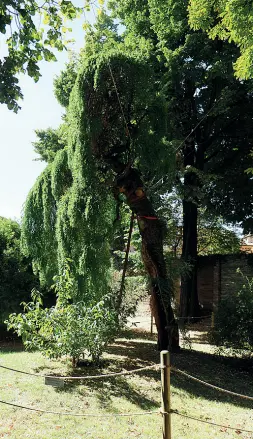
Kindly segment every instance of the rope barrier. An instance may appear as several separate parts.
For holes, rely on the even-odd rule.
[[[206,319],[211,318],[211,315],[209,315],[207,316],[190,317],[177,317],[176,320],[181,320],[198,319]],[[131,321],[128,323],[150,323],[150,319],[148,320],[135,321],[131,322]]]
[[[88,376],[65,376],[47,375],[37,374],[19,370],[7,367],[7,366],[0,365],[0,368],[27,375],[45,378],[55,378],[61,380],[84,380],[95,379],[112,377],[119,376],[123,376],[137,373],[146,370],[156,369],[160,369],[160,364],[156,364],[154,365],[148,366],[136,369],[129,371],[120,372],[116,373],[111,373],[98,375]]]
[[[177,317],[177,320],[182,320],[197,319],[205,319],[213,317],[210,315],[207,316],[203,316],[191,317]]]
[[[176,414],[182,417],[218,427],[242,432],[253,433],[253,430],[249,430],[228,426],[205,420],[192,416],[181,413],[177,410],[170,410],[168,413],[161,410],[140,412],[128,413],[120,413],[103,415],[87,413],[60,412],[24,406],[22,405],[0,400],[0,403],[6,405],[27,410],[48,414],[49,414],[78,417],[108,418],[117,417],[129,417],[136,416],[151,415],[159,413],[163,415],[171,413]],[[197,378],[173,366],[170,368],[175,372],[179,373],[199,383],[225,393],[249,400],[253,400],[253,397],[236,393],[213,385]],[[86,379],[99,378],[111,376],[117,376],[135,373],[144,370],[148,370],[154,368],[158,368],[160,369],[166,367],[159,364],[145,367],[129,371],[119,373],[81,377],[55,377],[61,379]],[[29,375],[43,377],[51,377],[49,376],[31,373],[10,368],[0,365],[1,368],[24,374]]]
[[[13,407],[24,409],[29,411],[33,411],[42,413],[47,414],[52,414],[65,416],[82,417],[105,418],[120,417],[124,417],[141,416],[159,414],[164,415],[169,413],[166,412],[162,412],[161,409],[158,412],[157,410],[153,411],[137,412],[129,413],[118,413],[114,414],[102,415],[89,413],[85,413],[61,412],[53,411],[49,410],[45,410],[38,408],[34,408],[21,405],[0,400],[0,403],[6,405]],[[208,421],[192,416],[181,413],[177,410],[170,410],[170,413],[178,415],[182,417],[215,426],[233,430],[250,433],[253,433],[253,430],[242,429],[239,427],[233,427],[215,423],[215,422]]]
[[[176,414],[182,417],[186,417],[184,418],[195,420],[199,422],[204,423],[215,426],[228,429],[234,430],[242,432],[253,433],[253,430],[250,430],[242,429],[239,427],[234,427],[218,424],[217,423],[205,420],[192,416],[191,416],[184,414],[181,413],[176,410],[171,410],[170,412],[174,414]]]
[[[43,377],[46,377],[40,374],[32,373],[24,371],[18,370],[11,368],[10,368],[6,366],[0,365],[0,368],[15,372],[31,376],[41,377],[45,378]]]
[[[34,408],[21,405],[8,402],[0,400],[0,403],[6,405],[13,406],[11,407],[21,408],[26,410],[38,412],[48,414],[62,415],[66,416],[83,417],[105,418],[118,417],[125,417],[138,416],[145,415],[158,414],[157,410],[155,411],[149,411],[133,413],[121,413],[106,415],[101,415],[97,414],[87,413],[79,414],[81,413],[63,412],[59,412],[47,410],[45,410],[38,408]]]
[[[194,381],[206,386],[230,395],[253,401],[253,397],[241,394],[227,390],[211,384],[192,376],[185,372],[181,370],[176,368],[177,367],[172,366],[171,369],[176,372],[189,378]]]
[[[61,412],[39,409],[41,408],[34,408],[21,405],[0,400],[0,403],[6,405],[27,410],[32,411],[38,412],[46,414],[52,414],[65,416],[82,417],[105,418],[120,417],[124,417],[141,416],[158,414],[165,415],[169,413],[163,412],[160,408],[159,412],[158,410],[141,412],[125,413],[120,413],[104,415],[95,414],[89,413],[85,413]],[[210,421],[208,421],[195,417],[178,412],[178,410],[170,410],[170,413],[179,415],[179,416],[198,421],[199,422],[204,423],[215,426],[233,430],[250,433],[253,433],[253,430],[242,429],[239,427],[233,427],[215,423]]]

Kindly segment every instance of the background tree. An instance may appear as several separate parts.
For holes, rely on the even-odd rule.
[[[16,312],[21,311],[20,303],[28,299],[32,288],[37,287],[38,285],[38,279],[34,275],[32,269],[31,261],[23,256],[20,250],[20,236],[21,232],[19,224],[16,222],[6,218],[0,217],[0,323],[2,324],[7,316],[12,312]]]
[[[198,219],[198,255],[230,254],[235,254],[240,252],[240,239],[234,229],[230,227],[220,218],[215,216],[206,215],[206,211],[203,212],[199,212]]]
[[[116,18],[120,19],[125,26],[124,41],[127,47],[135,48],[141,52],[145,49],[149,54],[149,60],[155,67],[158,90],[163,93],[168,105],[168,138],[177,153],[178,175],[177,184],[183,200],[183,241],[182,258],[184,262],[193,266],[193,270],[182,279],[181,316],[193,316],[199,313],[196,278],[197,236],[197,225],[198,207],[207,206],[209,210],[231,221],[242,221],[243,226],[249,220],[249,203],[239,195],[246,188],[248,200],[252,198],[252,182],[243,171],[246,167],[252,143],[252,132],[249,114],[252,103],[251,83],[239,82],[234,78],[232,65],[239,55],[239,49],[233,44],[209,39],[205,32],[194,32],[189,28],[187,6],[184,1],[143,1],[139,4],[131,0],[124,0],[117,2],[111,1],[110,5]]]
[[[198,243],[197,254],[198,256],[219,254],[234,254],[240,252],[240,245],[239,230],[227,223],[220,217],[213,215],[205,208],[198,208],[198,220],[197,227]],[[183,230],[182,201],[179,194],[175,191],[163,197],[159,212],[166,222],[167,226],[167,231],[165,240],[166,252],[177,258],[181,256],[182,252],[183,236]]]
[[[4,35],[6,44],[6,53],[4,57],[0,62],[0,103],[6,104],[8,108],[17,112],[19,108],[18,100],[23,97],[19,84],[18,73],[26,73],[36,81],[38,81],[40,76],[39,61],[44,60],[48,61],[57,60],[53,48],[62,51],[66,46],[67,42],[64,38],[65,33],[72,30],[66,27],[65,20],[72,20],[78,16],[85,8],[78,8],[69,0],[63,0],[59,2],[54,0],[39,1],[33,0],[2,0],[0,6],[0,33]],[[45,27],[41,27],[41,21]]]
[[[253,74],[253,49],[252,26],[253,6],[250,1],[238,0],[215,0],[211,2],[207,0],[189,0],[189,23],[194,30],[205,30],[211,39],[219,38],[221,40],[226,40],[235,43],[240,49],[240,54],[236,60],[234,65],[236,78],[247,79],[252,78]]]

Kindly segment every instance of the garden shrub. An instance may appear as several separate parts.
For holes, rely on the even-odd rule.
[[[253,347],[253,278],[251,279],[246,276],[238,269],[238,273],[242,274],[244,281],[243,286],[236,292],[231,292],[231,295],[223,297],[215,313],[215,327],[211,335],[212,341],[218,346],[223,346],[235,350],[242,350],[250,352]]]
[[[84,353],[91,357],[94,362],[98,362],[106,346],[116,335],[119,329],[119,320],[114,307],[112,299],[109,295],[102,298],[96,303],[94,302],[86,303],[83,301],[73,301],[74,282],[67,270],[62,276],[57,276],[55,287],[57,296],[56,305],[50,308],[43,308],[43,301],[41,293],[34,289],[32,292],[32,300],[28,303],[23,303],[24,312],[19,314],[11,314],[6,322],[9,329],[13,329],[22,339],[25,347],[29,350],[38,350],[50,358],[58,358],[66,355],[71,357],[76,360]]]

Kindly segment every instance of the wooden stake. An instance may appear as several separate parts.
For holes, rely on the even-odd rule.
[[[160,352],[161,374],[161,408],[163,419],[163,439],[171,439],[171,416],[170,409],[171,411],[170,394],[170,356],[168,351],[165,350]]]
[[[214,312],[212,312],[211,319],[211,327],[214,328]]]
[[[151,335],[153,335],[153,315],[151,311]]]

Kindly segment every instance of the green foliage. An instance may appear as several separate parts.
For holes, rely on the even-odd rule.
[[[86,56],[89,51],[87,47],[80,62],[77,77],[70,96],[65,123],[68,141],[66,147],[54,153],[54,133],[46,131],[49,136],[41,139],[40,150],[49,162],[48,166],[39,178],[28,196],[24,210],[22,238],[23,248],[31,256],[43,282],[50,285],[55,274],[63,272],[66,259],[71,259],[71,275],[74,280],[74,288],[73,303],[65,309],[73,321],[86,320],[86,313],[91,313],[90,318],[94,323],[92,313],[96,314],[99,324],[101,304],[111,291],[112,257],[111,251],[113,224],[116,209],[112,194],[115,176],[111,163],[115,157],[124,164],[135,159],[140,169],[146,174],[152,165],[154,174],[159,176],[166,169],[166,162],[171,155],[171,149],[164,139],[166,131],[166,107],[162,95],[154,91],[153,70],[147,66],[143,59],[123,53],[121,49],[94,53],[91,40],[90,45],[90,55]],[[132,306],[122,306],[119,322],[124,322],[127,313],[132,312]],[[42,316],[48,321],[55,315],[53,310],[42,311]],[[37,302],[31,305],[31,313],[36,309]],[[62,87],[63,74],[57,86]],[[88,324],[88,331],[95,336]],[[77,319],[78,308],[81,315]],[[115,304],[118,298],[115,291]],[[71,344],[69,338],[65,345]],[[106,316],[104,308],[101,314]],[[119,94],[121,107],[117,98]],[[68,315],[64,315],[66,322]],[[31,334],[35,331],[34,325]]]
[[[152,166],[153,175],[159,176],[163,172],[167,172],[173,162],[174,155],[171,146],[166,143],[167,124],[166,117],[166,104],[162,94],[156,91],[154,73],[153,69],[139,53],[128,54],[125,49],[119,45],[118,49],[110,49],[110,41],[108,51],[106,42],[103,51],[90,57],[79,74],[79,80],[86,76],[86,82],[80,82],[79,88],[85,93],[89,93],[89,106],[87,114],[89,118],[89,127],[92,139],[96,146],[91,152],[106,160],[106,155],[117,155],[124,163],[130,158],[134,160],[145,177],[149,173]],[[127,129],[130,134],[131,140],[127,134]],[[116,93],[115,84],[118,89]],[[120,105],[118,100],[120,96]]]
[[[74,58],[67,64],[65,70],[61,72],[59,76],[54,79],[54,90],[55,96],[60,104],[61,105],[65,108],[67,108],[69,104],[70,95],[73,88],[76,80],[78,67],[78,63],[76,59]]]
[[[147,277],[143,275],[132,275],[131,271],[127,275],[125,279],[122,301],[119,312],[119,322],[122,328],[125,326],[130,316],[134,316],[136,312],[139,301],[148,295],[150,287]],[[113,274],[111,287],[114,296],[117,297],[120,288],[122,276],[122,272],[115,270]]]
[[[17,112],[19,108],[18,100],[23,97],[19,84],[18,73],[26,73],[36,81],[38,81],[40,76],[39,61],[43,60],[55,62],[56,58],[52,48],[61,51],[66,48],[67,42],[63,35],[72,28],[66,28],[65,20],[72,20],[76,18],[84,8],[78,8],[69,0],[63,0],[59,2],[52,0],[48,0],[41,2],[34,0],[2,0],[0,4],[0,33],[5,36],[6,50],[6,55],[0,62],[0,103],[7,104],[8,108]],[[41,28],[41,21],[45,27]]]
[[[111,304],[111,298],[105,297],[95,303],[91,301],[89,303],[81,301],[72,302],[76,297],[75,279],[71,277],[68,264],[65,264],[65,268],[63,274],[56,277],[54,287],[57,297],[56,306],[49,308],[43,308],[43,303],[42,296],[38,290],[32,290],[32,301],[28,303],[23,303],[24,309],[24,313],[10,315],[8,321],[6,321],[8,328],[14,330],[22,339],[25,347],[29,350],[38,350],[50,358],[57,358],[67,355],[77,359],[84,353],[91,357],[93,361],[98,362],[101,355],[105,347],[115,336],[118,330],[118,317]]]
[[[55,153],[61,141],[58,137],[59,133],[49,130],[43,132],[36,150],[50,162],[47,168],[39,178],[28,196],[24,210],[22,239],[24,250],[33,257],[34,265],[40,270],[41,278],[50,282],[50,278],[62,268],[63,261],[68,258],[73,261],[74,276],[78,277],[78,289],[84,294],[102,297],[110,279],[110,250],[109,245],[112,235],[115,206],[110,189],[114,178],[109,159],[116,154],[124,161],[135,156],[140,169],[147,174],[152,164],[154,175],[165,171],[172,150],[163,139],[166,132],[165,113],[165,106],[163,98],[154,92],[153,72],[143,61],[114,50],[106,55],[102,53],[81,58],[78,75],[71,96],[64,127],[64,142],[67,137],[67,147]],[[131,142],[126,133],[125,121],[120,110],[118,99],[113,78],[115,80],[131,136]],[[113,79],[108,67],[108,62],[112,72]]]
[[[52,193],[51,180],[51,165],[48,166],[39,177],[28,195],[24,209],[22,221],[21,243],[24,254],[32,258],[35,271],[40,272],[40,279],[43,285],[58,272],[58,268],[56,254],[56,240],[55,236],[56,218],[56,203]],[[39,271],[42,266],[43,270]]]
[[[240,249],[240,240],[233,228],[220,217],[215,216],[208,212],[206,208],[198,208],[198,222],[197,226],[198,234],[198,255],[227,254],[239,253]],[[166,222],[166,230],[165,243],[167,252],[176,256],[180,256],[182,252],[183,236],[183,228],[182,195],[179,191],[174,191],[163,196],[160,202],[159,212]]]
[[[143,39],[149,51],[145,53],[146,59],[156,68],[155,85],[167,102],[167,140],[177,152],[178,186],[184,199],[193,200],[201,207],[205,205],[219,216],[225,217],[228,222],[247,221],[246,227],[250,228],[250,200],[253,194],[252,181],[244,172],[249,166],[249,158],[252,142],[252,135],[250,115],[252,104],[252,81],[242,82],[236,80],[233,73],[232,64],[241,53],[235,44],[209,39],[205,32],[191,30],[188,23],[187,5],[185,1],[172,0],[168,2],[160,1],[146,1],[123,0],[110,3],[115,18],[120,19],[125,26],[124,41],[127,47],[131,40],[131,49],[142,54]],[[194,172],[194,182],[183,187],[181,183],[189,172]],[[183,141],[186,137],[195,144],[195,153],[191,156],[189,146]],[[191,131],[193,136],[187,137]]]
[[[253,8],[252,3],[242,0],[189,0],[189,23],[194,30],[202,29],[207,32],[210,38],[214,39],[218,37],[222,40],[227,40],[236,44],[240,49],[241,54],[238,57],[234,65],[236,77],[240,79],[247,79],[253,77],[253,39],[252,35],[253,15]]]
[[[215,326],[211,337],[217,346],[229,348],[235,351],[239,350],[248,351],[252,351],[253,345],[253,280],[243,275],[238,269],[238,272],[243,276],[243,286],[237,291],[233,291],[227,296],[222,299],[215,314]]]
[[[230,223],[240,223],[246,233],[250,233],[253,228],[252,214],[253,188],[253,179],[243,171],[250,166],[249,159],[253,138],[251,115],[252,102],[252,81],[237,81],[234,75],[233,64],[240,54],[239,48],[234,44],[216,38],[212,41],[203,30],[194,31],[190,28],[188,20],[188,3],[184,0],[144,0],[140,2],[135,0],[111,0],[109,4],[114,18],[119,20],[125,28],[122,34],[126,47],[141,54],[144,46],[146,60],[154,67],[156,91],[165,98],[167,110],[167,134],[166,143],[175,150],[177,170],[175,185],[183,201],[183,232],[182,259],[188,264],[192,265],[192,273],[182,278],[181,313],[195,315],[199,312],[196,279],[197,239],[197,224],[198,208],[207,208],[209,213]],[[153,184],[160,191],[166,187],[164,173],[158,181]]]
[[[133,0],[110,1],[113,16],[121,21],[126,28],[123,35],[125,44],[141,54],[145,45],[145,56],[155,69],[155,85],[167,102],[167,141],[177,153],[176,161],[178,173],[176,185],[183,199],[194,203],[201,207],[207,206],[209,212],[230,222],[240,222],[248,233],[252,228],[251,204],[253,196],[253,180],[244,171],[249,168],[251,160],[249,156],[252,146],[252,126],[250,117],[252,104],[252,81],[236,81],[232,65],[240,54],[239,48],[234,44],[216,39],[212,40],[202,31],[195,32],[189,27],[188,19],[187,2],[180,0],[137,2]],[[193,152],[190,145],[194,145]],[[162,182],[167,181],[163,177]]]
[[[199,216],[198,227],[198,255],[225,254],[230,254],[239,253],[240,249],[240,238],[236,235],[235,231],[228,227],[221,218],[213,217],[206,214],[206,211],[202,211]]]
[[[67,142],[67,128],[64,124],[59,127],[60,128],[56,129],[49,128],[45,130],[39,129],[41,130],[34,130],[38,138],[37,142],[33,142],[33,146],[36,154],[37,154],[41,157],[38,160],[46,161],[48,163],[52,162],[55,158],[56,152],[62,149],[66,146]]]
[[[20,250],[20,227],[17,222],[1,217],[0,218],[0,323],[2,323],[9,313],[20,310],[20,302],[28,299],[29,295],[28,293],[32,288],[38,284],[38,279],[33,275],[31,262],[23,256]]]

